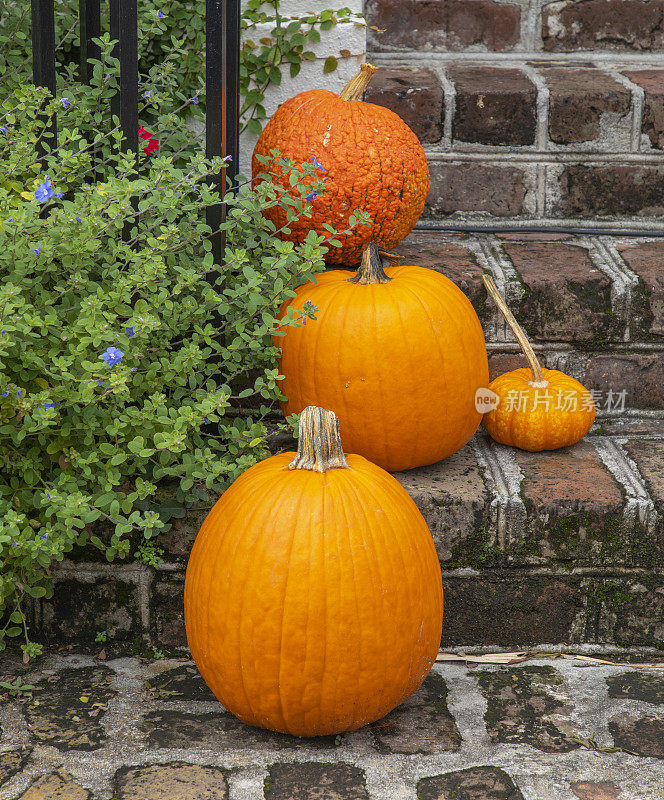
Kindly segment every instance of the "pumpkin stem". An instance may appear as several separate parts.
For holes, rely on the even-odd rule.
[[[379,249],[375,242],[370,242],[365,247],[362,254],[361,263],[357,272],[353,277],[348,279],[348,282],[365,285],[388,283],[391,279],[385,273],[383,267],[383,263]]]
[[[492,277],[483,273],[483,280],[486,290],[498,306],[506,321],[511,329],[527,359],[532,373],[532,378],[529,384],[535,388],[545,388],[550,384],[544,377],[543,371],[534,351],[523,330],[512,314],[504,298],[499,291]]]
[[[349,468],[343,452],[340,435],[339,420],[333,412],[314,406],[307,406],[300,415],[298,448],[296,456],[287,468],[315,471],[323,473],[331,469]]]
[[[351,78],[339,94],[340,98],[346,100],[358,100],[369,84],[378,67],[367,63],[363,63],[358,73]]]

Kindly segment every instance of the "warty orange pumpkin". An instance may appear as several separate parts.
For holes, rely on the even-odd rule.
[[[189,647],[201,674],[221,703],[245,723],[299,736],[333,734],[358,728],[385,715],[417,689],[433,665],[439,647],[443,609],[441,572],[433,541],[421,513],[396,479],[358,455],[343,456],[336,416],[319,408],[308,408],[301,414],[298,452],[275,455],[245,471],[227,490],[204,521],[189,558],[185,586],[185,619]]]
[[[367,211],[373,220],[370,226],[358,225],[348,233],[338,236],[342,243],[342,248],[330,247],[325,263],[352,265],[359,261],[363,245],[372,239],[389,250],[410,232],[422,212],[429,185],[427,160],[420,142],[410,128],[392,110],[358,100],[377,68],[364,63],[359,73],[350,80],[339,95],[321,88],[305,91],[284,102],[272,116],[260,136],[254,150],[252,168],[254,178],[266,169],[256,156],[269,157],[273,148],[298,163],[314,159],[325,169],[318,174],[327,179],[325,191],[311,201],[312,217],[303,216],[289,224],[288,238],[300,244],[312,229],[325,236],[329,235],[323,226],[326,222],[340,232],[348,229],[350,217],[355,210]],[[280,204],[265,212],[279,230],[286,224],[286,214]],[[276,163],[270,170],[288,187],[288,175],[279,177],[281,169]]]
[[[332,409],[340,419],[344,450],[358,453],[391,472],[426,465],[447,457],[467,443],[483,419],[474,402],[476,389],[488,386],[488,364],[483,331],[471,303],[455,284],[437,271],[416,266],[384,266],[375,242],[365,247],[359,271],[354,275],[336,269],[317,276],[317,283],[309,283],[296,289],[296,298],[283,305],[279,316],[285,316],[289,305],[300,312],[307,301],[317,307],[316,318],[299,327],[289,327],[284,335],[274,340],[280,351],[281,392],[288,398],[281,406],[287,416],[312,404]]]
[[[491,277],[483,275],[485,287],[498,306],[526,356],[530,367],[513,370],[498,377],[489,384],[489,388],[498,395],[498,406],[484,415],[483,424],[493,439],[500,443],[514,446],[527,451],[538,451],[556,449],[574,444],[590,430],[596,415],[595,403],[591,393],[578,381],[561,371],[542,368],[524,332],[514,317]]]

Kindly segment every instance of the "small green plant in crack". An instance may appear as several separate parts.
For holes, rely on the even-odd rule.
[[[140,545],[134,554],[135,558],[148,566],[157,567],[163,564],[163,549],[158,547],[152,541],[148,541]]]
[[[593,733],[586,739],[579,737],[572,737],[571,741],[588,750],[598,753],[618,753],[620,752],[636,756],[638,754],[620,747],[615,746],[601,747],[595,738],[595,733]]]
[[[182,693],[174,690],[169,690],[165,688],[171,683],[171,679],[158,686],[152,685],[149,680],[145,680],[143,687],[146,693],[153,699],[163,699],[175,696],[182,696]]]
[[[36,686],[28,683],[23,683],[20,677],[16,677],[15,681],[0,681],[0,689],[4,690],[5,694],[5,697],[18,698],[32,698],[32,692],[40,688]]]
[[[96,633],[95,640],[96,643],[105,643],[107,640],[107,633],[104,629],[104,631],[99,631]]]

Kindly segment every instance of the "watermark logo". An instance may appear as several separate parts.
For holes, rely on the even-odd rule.
[[[617,391],[611,388],[604,393],[600,390],[589,390],[581,396],[578,392],[558,390],[554,392],[548,389],[526,390],[519,391],[511,390],[502,398],[488,387],[480,387],[475,394],[475,409],[482,415],[497,408],[502,401],[506,411],[531,412],[541,409],[547,412],[551,410],[573,412],[580,410],[589,412],[595,409],[613,413],[626,411],[627,390]]]
[[[476,390],[475,397],[475,407],[477,412],[481,414],[487,413],[497,408],[500,401],[500,396],[489,388],[485,387],[481,387]]]

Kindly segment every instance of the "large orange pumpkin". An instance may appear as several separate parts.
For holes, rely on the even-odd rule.
[[[370,226],[358,225],[351,232],[338,237],[342,242],[342,248],[329,247],[326,263],[352,265],[358,263],[364,243],[374,240],[387,249],[392,248],[409,233],[422,212],[429,185],[427,161],[422,147],[413,131],[391,110],[358,100],[377,68],[365,63],[359,72],[338,95],[323,89],[305,91],[288,100],[277,109],[261,134],[255,147],[252,168],[254,177],[266,169],[257,159],[257,155],[268,157],[274,148],[297,163],[314,159],[325,169],[318,174],[327,179],[325,191],[312,200],[312,217],[303,216],[289,224],[289,238],[300,244],[312,228],[322,235],[329,236],[322,224],[332,225],[338,232],[347,229],[350,215],[356,210],[367,211],[373,220]],[[266,211],[279,230],[287,223],[282,205]],[[281,169],[276,165],[270,168],[278,173]],[[288,186],[287,175],[280,179]]]
[[[475,392],[488,384],[488,363],[482,327],[470,302],[456,285],[437,271],[415,266],[392,266],[384,269],[377,246],[372,243],[366,247],[356,276],[336,269],[317,276],[317,282],[298,287],[296,298],[283,305],[280,314],[285,315],[289,304],[298,311],[308,302],[317,307],[316,318],[299,327],[288,327],[285,336],[274,339],[281,349],[280,372],[285,376],[280,387],[287,399],[282,405],[285,415],[297,413],[310,404],[332,409],[339,416],[344,450],[360,454],[388,470],[402,470],[433,463],[456,452],[473,436],[483,417],[475,406]]]
[[[556,449],[574,444],[588,432],[594,422],[596,411],[594,400],[591,394],[581,383],[561,371],[542,368],[525,334],[512,314],[492,278],[484,274],[483,279],[488,292],[497,304],[520,345],[531,368],[520,368],[503,374],[492,381],[489,387],[497,396],[498,406],[484,415],[483,424],[493,439],[500,443],[514,446],[529,451],[538,451]]]
[[[336,416],[322,409],[308,408],[301,415],[298,452],[276,455],[252,467],[234,482],[212,509],[198,534],[186,569],[185,616],[189,648],[204,679],[224,706],[248,724],[301,736],[333,734],[358,728],[383,716],[417,689],[433,665],[440,642],[443,607],[441,572],[434,545],[423,516],[400,484],[387,473],[358,455],[343,456]]]

